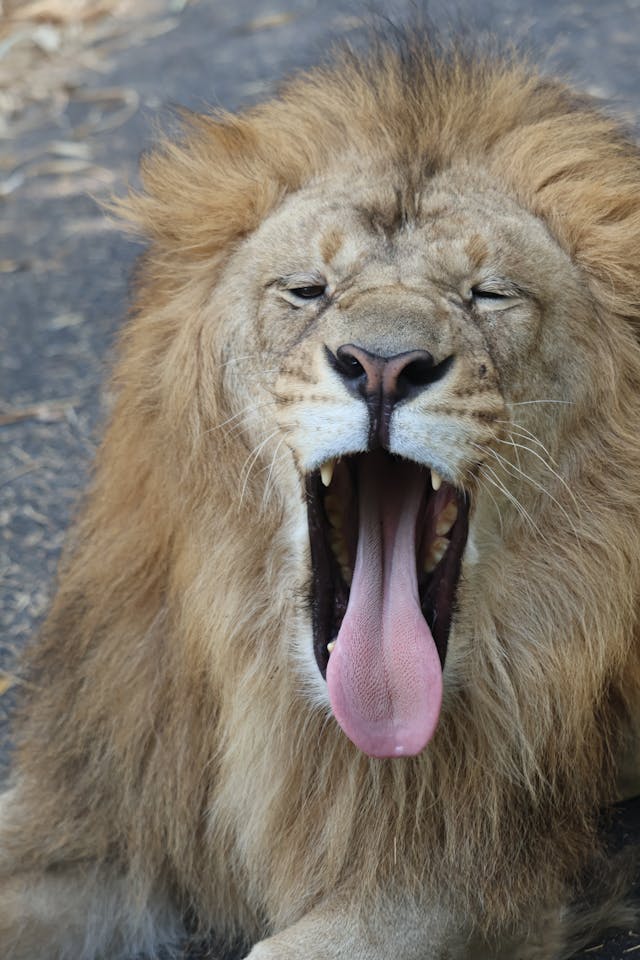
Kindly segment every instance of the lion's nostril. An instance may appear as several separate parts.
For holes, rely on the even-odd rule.
[[[356,391],[368,401],[373,397],[380,397],[384,390],[384,372],[387,362],[387,358],[369,351],[353,344],[347,344],[338,347],[335,356],[327,350],[328,359],[332,366],[345,382],[350,391]]]
[[[452,354],[439,363],[435,363],[433,357],[425,351],[415,351],[414,354],[425,353],[427,356],[417,356],[411,361],[411,355],[401,355],[397,358],[391,359],[400,359],[405,356],[409,356],[409,362],[399,370],[395,378],[395,390],[396,398],[400,399],[421,391],[446,376],[454,361]]]
[[[413,386],[418,386],[430,382],[431,373],[434,367],[433,358],[429,355],[428,359],[416,359],[410,362],[400,373],[398,379],[404,381]]]
[[[367,371],[365,366],[361,360],[347,347],[339,347],[336,353],[338,371],[349,380],[355,380],[367,375]],[[365,353],[365,351],[360,352]]]

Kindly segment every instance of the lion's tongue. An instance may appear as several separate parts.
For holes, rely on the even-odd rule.
[[[371,756],[386,757],[415,754],[421,751],[433,735],[438,721],[442,697],[442,674],[439,656],[430,631],[420,609],[416,565],[415,536],[417,517],[424,490],[424,477],[415,466],[381,457],[374,469],[361,470],[359,478],[359,530],[356,562],[348,605],[327,670],[328,690],[334,714],[343,730],[356,746]]]

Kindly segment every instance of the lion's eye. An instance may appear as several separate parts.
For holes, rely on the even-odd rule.
[[[505,292],[490,289],[485,289],[481,287],[474,287],[471,291],[471,295],[472,299],[496,300],[511,299],[513,294]]]
[[[275,280],[275,284],[281,296],[294,308],[301,307],[307,301],[319,300],[328,293],[328,282],[323,274],[315,270],[311,270],[283,275]]]
[[[309,285],[290,289],[289,292],[295,296],[307,300],[316,299],[324,295],[326,289],[326,285]]]
[[[516,300],[521,296],[521,292],[515,288],[500,288],[480,286],[476,286],[471,288],[469,296],[470,303],[480,307],[484,306],[490,309],[500,309],[513,305]]]

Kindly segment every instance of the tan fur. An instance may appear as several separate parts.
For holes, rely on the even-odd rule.
[[[63,563],[58,593],[29,665],[36,690],[19,725],[15,786],[2,805],[0,944],[18,958],[113,957],[174,935],[155,927],[158,905],[169,901],[221,934],[255,940],[274,932],[285,938],[255,949],[251,957],[362,957],[463,955],[472,936],[511,943],[529,938],[531,957],[562,956],[561,942],[534,947],[541,918],[579,892],[579,876],[594,854],[595,812],[612,799],[617,752],[639,695],[638,604],[640,593],[640,270],[640,154],[615,123],[563,86],[516,62],[434,53],[417,37],[294,79],[278,99],[235,117],[186,117],[183,140],[165,144],[143,163],[144,193],[130,197],[121,209],[151,243],[139,269],[135,305],[114,375],[118,399],[99,454],[87,503]],[[338,391],[322,364],[322,347],[360,338],[405,349],[408,334],[439,357],[456,352],[456,373],[436,399],[401,415],[407,437],[414,421],[444,424],[456,441],[443,463],[473,499],[471,535],[445,673],[445,704],[436,737],[417,758],[381,762],[361,755],[327,714],[320,675],[312,676],[307,595],[309,575],[302,478],[316,455],[314,425],[337,415]],[[453,293],[497,254],[516,277],[526,277],[530,296],[523,307],[470,321]],[[272,291],[275,276],[319,266],[336,274],[338,306],[304,324]],[[24,932],[41,890],[48,901],[37,953]],[[74,924],[63,919],[70,900],[78,908]],[[96,935],[73,932],[89,917]]]

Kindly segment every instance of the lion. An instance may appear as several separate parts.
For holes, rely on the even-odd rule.
[[[115,400],[87,497],[66,552],[52,609],[28,657],[29,694],[17,726],[14,774],[0,813],[0,940],[2,957],[17,960],[124,960],[137,953],[176,955],[187,931],[242,943],[250,960],[565,958],[601,912],[593,877],[609,882],[597,819],[637,770],[633,731],[639,695],[640,499],[640,152],[622,126],[591,101],[514,56],[486,55],[412,31],[294,77],[275,99],[236,115],[186,115],[181,136],[164,142],[142,162],[143,188],[119,203],[120,211],[147,240],[114,374]]]

